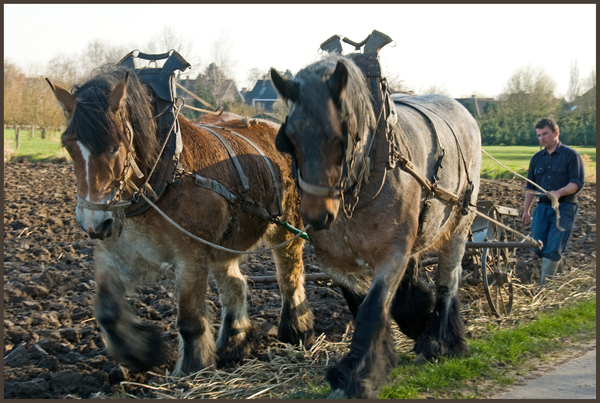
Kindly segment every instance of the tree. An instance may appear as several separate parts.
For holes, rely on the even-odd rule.
[[[508,145],[515,144],[538,144],[534,127],[536,122],[543,117],[551,117],[557,119],[561,112],[561,101],[553,96],[557,82],[542,68],[535,68],[531,66],[519,68],[511,75],[505,84],[504,93],[500,95],[499,106],[495,117],[500,130],[496,135],[495,140],[501,142],[495,144],[504,144]]]
[[[571,62],[570,67],[570,76],[569,85],[566,96],[567,101],[571,102],[580,95],[580,90],[581,88],[579,76],[579,70],[578,66],[577,59],[576,59]]]
[[[68,88],[80,81],[81,72],[79,71],[75,56],[68,56],[64,54],[60,54],[51,59],[46,70],[47,77],[64,88]]]
[[[21,123],[22,117],[22,113],[21,102],[25,76],[24,75],[19,67],[8,60],[4,58],[4,124],[17,124]]]
[[[200,59],[197,55],[195,49],[194,41],[187,38],[172,27],[165,25],[160,32],[153,36],[151,40],[146,43],[144,53],[159,54],[168,52],[171,50],[175,50],[187,61],[191,64],[191,69],[186,70],[186,74],[196,74],[200,66]]]
[[[437,94],[442,95],[451,96],[445,84],[445,83],[440,84],[438,83],[434,83],[420,92],[423,94]]]
[[[248,87],[251,88],[254,86],[257,81],[262,80],[262,79],[265,75],[269,75],[262,70],[259,68],[255,67],[247,71],[247,79]]]
[[[80,59],[82,79],[86,80],[98,73],[97,69],[109,63],[114,64],[118,62],[132,49],[122,46],[115,46],[107,44],[99,39],[96,39],[89,42]]]

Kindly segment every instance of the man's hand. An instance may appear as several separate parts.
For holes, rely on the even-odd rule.
[[[525,211],[522,216],[522,222],[526,225],[530,225],[531,223],[531,218],[528,211]]]

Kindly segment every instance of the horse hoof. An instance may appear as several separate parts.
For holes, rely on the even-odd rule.
[[[326,398],[331,399],[345,399],[345,395],[343,390],[341,389],[337,389],[333,391],[332,391],[328,397]]]
[[[419,365],[423,364],[427,361],[423,354],[419,353],[416,358],[414,362],[414,365]]]

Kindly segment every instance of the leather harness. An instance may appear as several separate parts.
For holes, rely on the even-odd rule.
[[[255,215],[261,218],[274,221],[283,214],[282,199],[282,191],[271,163],[262,150],[249,139],[234,131],[224,127],[212,125],[197,125],[208,131],[220,140],[226,149],[237,171],[242,183],[243,191],[242,195],[235,195],[224,185],[215,180],[187,171],[179,162],[179,155],[183,148],[181,137],[181,132],[177,118],[180,106],[176,101],[176,95],[175,70],[183,71],[191,65],[174,50],[164,54],[155,55],[147,54],[134,50],[125,56],[118,64],[134,71],[143,83],[150,87],[154,94],[154,105],[157,112],[157,136],[163,147],[150,178],[145,184],[143,191],[154,201],[161,197],[169,184],[175,186],[179,184],[182,176],[187,175],[193,178],[195,184],[212,191],[222,196],[230,203],[239,206],[242,210]],[[227,141],[217,130],[225,130],[246,141],[263,157],[270,171],[275,186],[278,209],[276,213],[269,213],[265,207],[246,201],[245,197],[250,187],[237,156]],[[100,208],[111,211],[125,208],[125,217],[131,217],[145,212],[150,206],[146,201],[138,197],[130,203],[121,203],[117,206],[107,205],[101,205]],[[156,63],[156,61],[166,59],[162,68],[136,68],[134,57]],[[98,206],[84,207],[88,208],[99,209]]]
[[[459,204],[458,196],[437,186],[437,177],[445,152],[440,143],[438,133],[432,117],[432,113],[442,119],[448,126],[455,137],[460,156],[464,166],[467,177],[468,188],[461,202],[461,211],[463,215],[468,214],[468,208],[473,190],[473,186],[456,132],[449,122],[435,111],[425,106],[406,99],[392,99],[386,80],[382,75],[378,54],[380,48],[393,41],[386,35],[374,30],[372,34],[361,43],[357,43],[336,35],[330,38],[321,45],[322,50],[342,54],[341,41],[354,45],[358,51],[364,44],[364,53],[355,53],[348,55],[361,70],[365,76],[373,97],[373,107],[377,122],[376,130],[367,146],[367,157],[359,178],[364,176],[364,186],[359,182],[349,189],[342,190],[342,193],[355,200],[350,202],[349,212],[344,208],[347,218],[351,217],[353,209],[363,207],[373,200],[380,192],[384,185],[387,171],[395,168],[397,163],[401,164],[400,168],[413,176],[427,192],[425,204],[420,216],[421,227],[426,218],[431,195],[453,204]],[[418,111],[430,122],[435,135],[438,148],[437,159],[431,181],[411,163],[410,156],[401,155],[397,142],[402,139],[402,135],[398,132],[396,112],[394,108],[394,103],[408,106]]]

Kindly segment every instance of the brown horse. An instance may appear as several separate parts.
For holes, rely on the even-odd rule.
[[[411,97],[392,108],[398,124],[388,122],[395,149],[390,154],[399,160],[395,169],[389,169],[377,197],[353,209],[346,203],[354,196],[353,190],[370,176],[363,174],[369,165],[369,151],[378,123],[372,102],[373,98],[364,76],[352,58],[332,55],[301,70],[293,80],[286,80],[272,68],[271,77],[280,94],[293,105],[276,141],[277,148],[294,156],[293,166],[301,193],[301,212],[314,246],[317,258],[323,268],[341,288],[355,319],[355,330],[349,352],[335,365],[328,370],[327,377],[335,396],[374,398],[397,361],[388,321],[395,320],[403,332],[417,341],[415,347],[419,361],[444,355],[464,355],[467,351],[458,295],[460,264],[473,214],[462,206],[436,197],[422,185],[425,181],[401,167],[402,156],[424,178],[435,178],[440,188],[468,203],[475,203],[479,187],[480,151],[480,134],[477,124],[467,110],[455,101],[439,95]],[[438,249],[439,257],[435,305],[430,290],[418,281],[416,265],[419,254],[426,249]],[[445,151],[443,165],[439,168],[440,145]]]
[[[247,283],[238,266],[244,255],[214,249],[198,242],[173,227],[153,209],[127,219],[122,208],[142,185],[157,159],[161,145],[157,140],[157,126],[153,117],[159,113],[152,105],[152,93],[133,72],[124,68],[106,67],[102,73],[70,92],[48,81],[68,116],[68,124],[61,141],[73,159],[79,203],[76,209],[76,220],[94,242],[95,279],[98,287],[94,303],[95,313],[111,355],[134,370],[147,370],[165,361],[165,351],[159,333],[148,324],[140,322],[124,298],[134,285],[147,276],[167,271],[174,275],[178,301],[179,358],[175,370],[189,373],[214,364],[223,365],[242,359],[250,354],[252,325],[247,312]],[[187,172],[177,186],[169,186],[155,204],[177,224],[195,236],[230,249],[245,251],[255,249],[263,243],[270,245],[282,243],[292,237],[284,228],[245,210],[213,191],[195,184],[194,173],[218,182],[236,196],[243,196],[246,202],[264,208],[272,216],[278,216],[277,186],[282,192],[283,220],[302,228],[297,192],[290,175],[289,162],[274,146],[277,127],[263,122],[244,122],[240,118],[223,120],[209,130],[193,124],[179,114],[183,150],[178,159]],[[305,296],[301,238],[273,251],[283,303],[278,331],[278,338],[286,343],[309,343],[313,335],[313,316]],[[222,307],[221,324],[215,344],[205,300],[210,274],[216,279]],[[223,143],[213,132],[220,133],[233,150],[247,178],[249,189],[244,194],[239,174]],[[232,132],[242,135],[259,147],[271,163],[272,169],[253,146]],[[139,178],[134,174],[137,168],[145,177]]]

